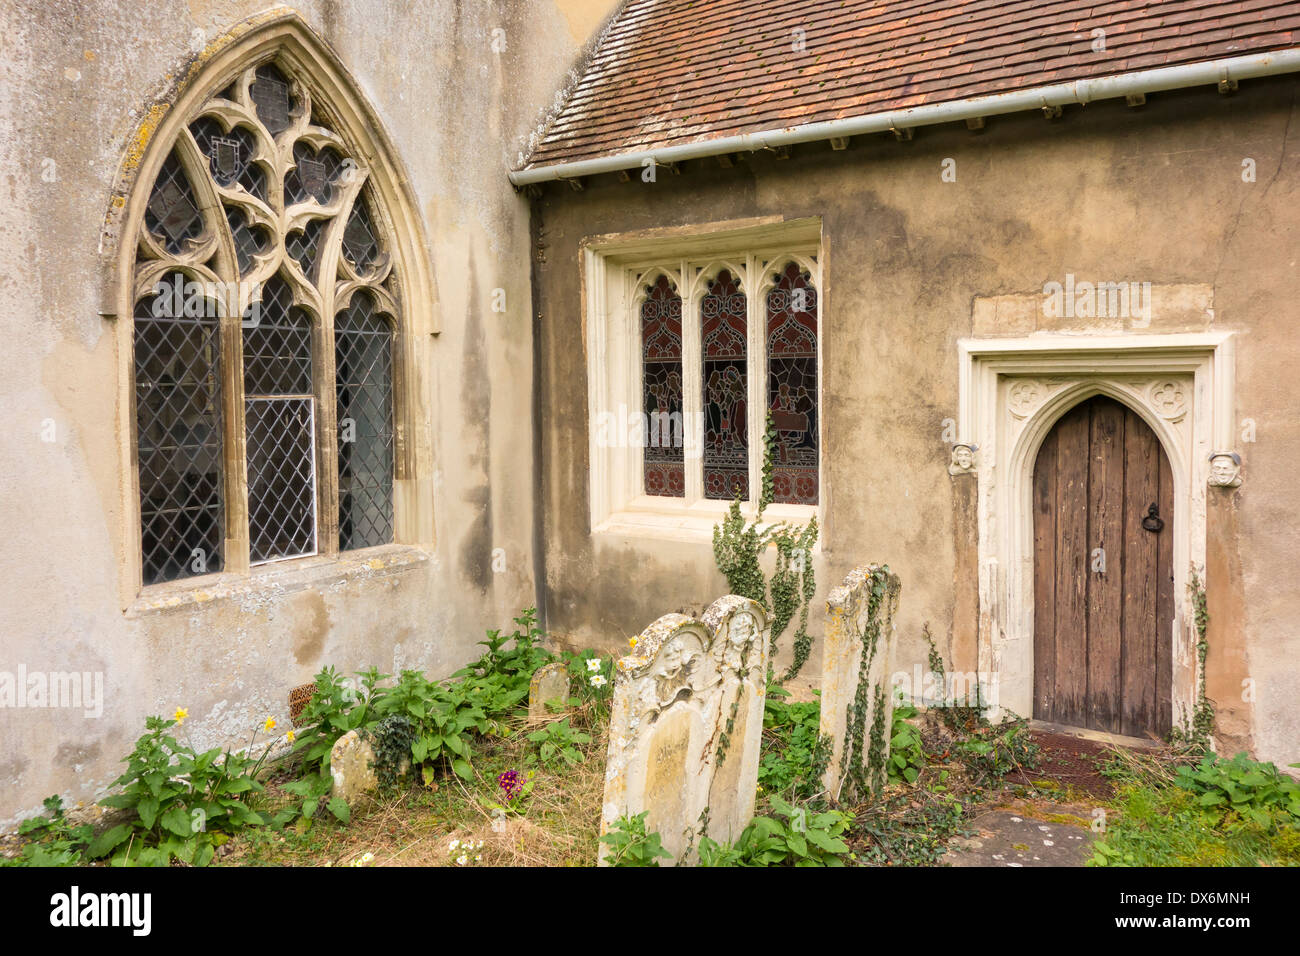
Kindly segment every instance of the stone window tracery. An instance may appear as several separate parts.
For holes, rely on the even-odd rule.
[[[336,132],[310,83],[274,58],[250,66],[203,104],[177,136],[147,191],[131,288],[134,308],[134,408],[143,585],[266,562],[384,544],[394,541],[394,348],[401,317],[399,277],[363,155]]]

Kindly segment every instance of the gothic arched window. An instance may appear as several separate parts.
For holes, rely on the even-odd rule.
[[[288,61],[272,57],[251,64],[186,118],[148,190],[140,228],[131,290],[134,307],[134,403],[142,578],[146,585],[248,565],[385,544],[394,541],[395,415],[395,340],[402,318],[398,271],[363,151],[343,138],[328,109]]]

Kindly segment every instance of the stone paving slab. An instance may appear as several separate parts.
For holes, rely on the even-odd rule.
[[[1051,822],[1028,816],[1021,810],[996,809],[988,811],[975,818],[971,827],[977,832],[972,837],[954,839],[941,863],[957,867],[1003,866],[1008,867],[1080,867],[1092,854],[1091,845],[1096,835],[1086,827],[1069,823]],[[1054,807],[1044,811],[1052,815],[1067,813],[1076,808]]]

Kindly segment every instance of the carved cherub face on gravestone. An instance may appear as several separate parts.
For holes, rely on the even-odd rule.
[[[744,665],[746,656],[746,648],[755,634],[754,621],[750,614],[735,614],[729,623],[724,654],[724,665],[735,672]]]
[[[664,645],[658,656],[658,664],[654,671],[657,698],[662,707],[674,701],[683,689],[689,689],[689,679],[694,667],[695,650],[685,638],[679,636],[673,638]]]

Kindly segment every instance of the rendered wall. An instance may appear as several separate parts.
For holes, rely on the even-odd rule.
[[[147,112],[225,31],[272,8],[265,2],[16,0],[0,8],[0,141],[5,213],[0,229],[0,316],[8,361],[0,392],[8,423],[0,458],[0,672],[101,672],[105,699],[99,718],[65,708],[0,708],[0,825],[37,810],[50,793],[88,802],[116,776],[147,715],[188,708],[186,729],[199,747],[236,742],[270,714],[287,726],[286,692],[329,663],[341,669],[419,667],[446,674],[476,654],[475,642],[536,600],[534,573],[529,210],[504,178],[614,0],[425,0],[323,0],[293,4],[305,24],[328,43],[381,120],[407,172],[427,236],[441,332],[429,339],[422,387],[429,411],[422,440],[433,461],[420,509],[432,512],[430,539],[378,563],[306,559],[263,568],[244,580],[215,581],[206,594],[160,610],[127,571],[137,532],[125,516],[124,476],[131,466],[119,397],[131,367],[111,318],[99,315],[105,301],[100,233],[123,155],[149,145],[136,133]],[[492,311],[496,289],[504,289],[506,312]],[[54,441],[42,440],[47,419],[55,422]],[[495,29],[503,30],[504,49],[492,49]]]
[[[1218,708],[1221,748],[1249,747],[1282,766],[1300,757],[1300,591],[1293,579],[1300,553],[1293,515],[1294,449],[1300,436],[1300,391],[1293,386],[1300,304],[1293,292],[1300,245],[1300,159],[1286,139],[1297,120],[1294,78],[1247,83],[1231,98],[1210,90],[1152,95],[1140,110],[1112,101],[1071,108],[1055,123],[1034,114],[995,118],[977,135],[960,125],[920,129],[911,143],[884,136],[857,139],[842,153],[823,143],[794,148],[788,160],[760,153],[724,169],[713,159],[685,163],[678,176],[661,168],[654,182],[592,177],[580,192],[553,183],[534,204],[534,224],[546,255],[538,267],[544,536],[548,624],[575,643],[615,649],[669,606],[694,613],[723,589],[707,539],[692,543],[590,533],[587,508],[587,415],[580,250],[584,237],[679,227],[684,235],[725,219],[822,217],[824,250],[821,310],[824,521],[814,620],[819,622],[827,591],[858,563],[887,562],[903,581],[896,669],[926,668],[922,624],[929,623],[941,651],[961,670],[975,670],[979,608],[975,481],[949,475],[943,421],[958,418],[958,338],[1025,332],[976,305],[996,296],[1035,296],[1070,272],[1081,279],[1212,287],[1211,307],[1189,301],[1148,331],[1236,331],[1236,434],[1254,420],[1256,442],[1238,442],[1246,481],[1236,490],[1211,489],[1206,557],[1210,615],[1209,695]],[[1086,334],[1102,327],[1087,318],[1060,322],[1057,330]],[[1243,159],[1254,160],[1255,182],[1243,182]],[[945,158],[955,160],[956,181],[942,179]],[[1243,699],[1243,680],[1253,680],[1254,700]]]

